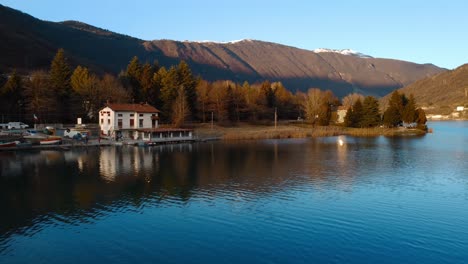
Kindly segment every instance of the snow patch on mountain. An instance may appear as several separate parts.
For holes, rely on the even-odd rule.
[[[354,56],[362,58],[372,58],[374,57],[358,52],[351,49],[340,49],[342,50],[332,49],[320,48],[318,49],[313,50],[313,52],[318,53],[338,53],[344,55]]]

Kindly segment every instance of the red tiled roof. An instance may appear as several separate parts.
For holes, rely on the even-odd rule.
[[[106,105],[114,111],[125,111],[143,113],[153,113],[160,112],[159,110],[152,106],[148,104],[123,104],[111,103]]]

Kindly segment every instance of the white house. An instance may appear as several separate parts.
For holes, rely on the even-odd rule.
[[[344,120],[347,113],[347,108],[343,106],[339,106],[337,110],[337,119],[336,123],[344,123]]]
[[[458,112],[463,111],[464,111],[464,106],[457,106],[456,111],[460,111]]]
[[[145,139],[147,135],[142,130],[154,129],[158,129],[159,112],[161,112],[154,107],[147,104],[114,104],[110,103],[99,111],[99,123],[102,135],[109,136],[113,138]]]

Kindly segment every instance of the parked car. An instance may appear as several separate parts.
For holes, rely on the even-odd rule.
[[[29,127],[30,126],[22,122],[9,122],[7,127],[9,129],[24,129]]]
[[[66,129],[64,133],[64,137],[76,139],[80,139],[86,137],[88,137],[89,133],[89,130],[79,129],[75,129],[71,128],[73,129]]]

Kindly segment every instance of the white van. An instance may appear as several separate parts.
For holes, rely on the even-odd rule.
[[[24,129],[29,127],[30,126],[22,122],[10,122],[6,125],[8,125],[7,129]]]

